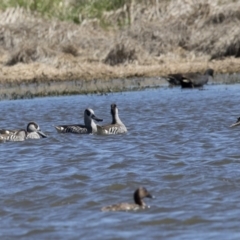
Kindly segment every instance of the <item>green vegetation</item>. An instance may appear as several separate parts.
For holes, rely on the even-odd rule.
[[[101,20],[102,15],[104,11],[115,10],[123,6],[128,0],[0,0],[0,9],[4,10],[10,7],[22,7],[29,10],[37,12],[46,17],[51,18],[57,18],[63,21],[67,20],[68,21],[72,21],[76,23],[79,23],[83,20],[87,18],[97,18]]]

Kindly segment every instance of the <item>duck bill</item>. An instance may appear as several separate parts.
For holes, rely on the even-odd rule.
[[[145,197],[150,198],[155,198],[155,196],[150,194],[149,194]]]
[[[40,135],[44,138],[48,138],[46,137],[48,136],[41,131],[37,131],[39,135]]]
[[[93,119],[98,122],[103,121],[103,119],[98,118],[94,115],[92,115],[92,119]]]
[[[229,126],[231,127],[235,127],[240,125],[240,121],[233,124]]]

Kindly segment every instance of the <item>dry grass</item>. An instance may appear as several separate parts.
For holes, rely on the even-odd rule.
[[[240,1],[194,0],[174,0],[170,1],[159,1],[159,5],[155,4],[149,5],[133,3],[116,11],[103,14],[103,19],[112,26],[105,30],[100,27],[98,19],[86,20],[80,25],[68,22],[61,22],[57,20],[49,20],[20,8],[10,9],[0,13],[0,81],[42,81],[74,79],[95,79],[100,78],[104,79],[120,77],[163,75],[176,72],[203,71],[208,67],[214,68],[216,72],[239,72],[240,40],[240,30],[239,26],[240,20]],[[124,21],[132,23],[119,28],[119,21],[124,25]]]
[[[4,66],[0,67],[0,78],[2,83],[8,82],[9,83],[26,83],[37,82],[42,83],[52,81],[79,80],[106,79],[137,77],[145,77],[164,76],[170,73],[175,73],[180,72],[184,73],[191,72],[204,72],[208,67],[212,68],[219,73],[229,73],[240,72],[240,60],[236,58],[228,58],[223,60],[216,60],[209,63],[205,62],[175,62],[151,65],[135,65],[131,64],[114,66],[114,67],[101,63],[83,63],[78,66],[67,68],[61,68],[59,69],[52,66],[39,63],[24,64],[20,63],[10,67]]]

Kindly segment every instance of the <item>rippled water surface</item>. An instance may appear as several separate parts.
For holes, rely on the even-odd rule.
[[[234,123],[240,114],[240,85],[222,85],[218,86],[206,86],[204,90],[187,90],[162,88],[135,92],[120,93],[100,96],[95,95],[43,98],[28,100],[4,101],[0,102],[1,116],[1,128],[24,128],[29,121],[36,121],[49,137],[45,139],[4,143],[0,144],[0,195],[1,239],[172,239],[240,239],[240,128],[229,128],[230,124]],[[83,110],[88,107],[92,108],[97,116],[104,119],[104,123],[111,122],[110,103],[117,103],[121,119],[126,125],[129,131],[126,135],[106,136],[63,134],[58,134],[52,125],[58,124],[83,123]],[[131,212],[100,212],[101,207],[118,202],[132,202],[132,194],[139,185],[145,186],[156,198],[145,200],[151,208],[143,211]]]

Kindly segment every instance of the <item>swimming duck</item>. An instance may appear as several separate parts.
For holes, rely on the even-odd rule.
[[[97,132],[97,126],[95,122],[93,120],[97,121],[101,121],[104,119],[97,118],[95,115],[93,110],[89,108],[86,108],[84,112],[84,123],[85,125],[78,124],[70,125],[61,125],[55,126],[56,130],[60,133],[71,133],[84,134],[88,134]]]
[[[29,122],[27,126],[27,139],[34,139],[47,138],[46,134],[42,132],[39,126],[36,122]]]
[[[133,195],[134,201],[136,203],[121,203],[108,206],[102,208],[101,211],[123,211],[136,210],[149,208],[149,206],[148,206],[144,203],[142,199],[146,197],[149,198],[154,198],[147,190],[147,189],[143,187],[139,187],[134,193]]]
[[[0,140],[3,141],[23,141],[27,139],[27,134],[28,134],[26,130],[22,129],[21,129],[17,131],[16,132],[7,134],[8,133],[4,134],[1,134],[0,136]]]
[[[232,127],[239,126],[240,124],[240,118],[239,116],[237,120],[234,124],[230,125],[230,127]]]
[[[46,134],[44,134],[41,130],[39,126],[36,122],[29,122],[27,126],[27,137],[25,138],[30,139],[36,139],[45,138],[47,137]],[[1,129],[0,131],[0,135],[11,135],[16,133],[20,130],[18,129],[13,130]]]
[[[118,114],[118,109],[116,104],[111,104],[111,108],[110,112],[112,116],[112,120],[111,124],[106,125],[102,126],[97,125],[97,134],[117,134],[126,133],[127,131],[127,129],[120,119],[119,115]]]

